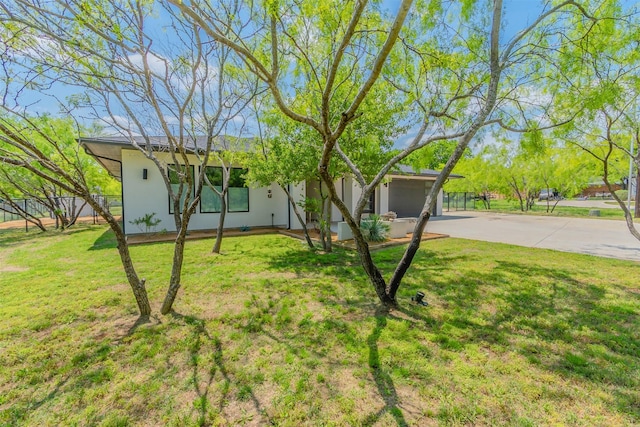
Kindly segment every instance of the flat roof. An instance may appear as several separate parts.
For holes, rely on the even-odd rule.
[[[417,172],[410,166],[404,165],[398,165],[395,171],[389,173],[388,176],[392,178],[405,179],[414,179],[430,180],[435,181],[441,172],[436,170],[430,169],[423,169]],[[455,179],[464,178],[462,175],[454,174],[450,174],[449,177],[451,179]]]
[[[132,138],[120,136],[111,136],[109,137],[86,137],[78,138],[79,144],[83,146],[86,152],[97,160],[108,172],[111,175],[117,179],[121,180],[122,149],[129,149],[138,150],[134,143],[141,147],[148,148],[156,152],[169,152],[169,139],[165,136],[155,136],[147,137],[137,136]],[[189,152],[202,151],[206,148],[207,142],[207,137],[201,136],[194,139],[190,137],[184,147]],[[214,150],[221,151],[229,147],[233,137],[223,136],[216,138],[213,148]],[[249,144],[247,139],[241,149],[248,149]]]
[[[138,150],[133,143],[134,142],[141,147],[149,148],[156,152],[169,152],[169,139],[165,136],[157,136],[147,137],[137,136],[132,138],[119,136],[111,137],[89,137],[79,138],[78,142],[82,145],[87,153],[92,156],[116,179],[121,179],[122,149],[131,149]],[[405,165],[397,165],[394,171],[387,174],[391,179],[435,180],[440,175],[441,171],[429,169],[423,169],[417,172],[412,167]],[[206,148],[207,138],[203,136],[195,139],[190,138],[184,148],[189,152],[202,151]],[[222,151],[229,148],[233,137],[223,136],[217,138],[213,150]],[[238,147],[234,146],[235,150],[239,148],[249,151],[249,139],[243,138],[245,142]],[[448,178],[453,179],[463,178],[463,175],[450,174]]]

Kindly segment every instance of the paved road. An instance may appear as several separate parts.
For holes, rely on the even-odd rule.
[[[463,212],[451,212],[439,217],[432,218],[427,225],[428,232],[448,234],[453,237],[513,244],[521,246],[553,249],[562,251],[582,253],[606,257],[640,261],[640,241],[636,240],[629,232],[624,221],[582,218],[566,218],[520,215],[467,211]]]
[[[558,206],[570,206],[575,207],[590,208],[621,209],[619,205],[613,199],[607,200],[591,198],[592,199],[581,200],[571,199],[561,200],[558,202]],[[541,206],[544,206],[546,202],[544,201],[537,201],[536,203]]]

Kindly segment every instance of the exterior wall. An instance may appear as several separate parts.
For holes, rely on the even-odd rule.
[[[418,217],[423,208],[426,194],[428,190],[429,182],[422,180],[416,180],[399,178],[399,179],[394,178],[389,184],[390,191],[389,202],[389,208],[393,211],[400,217]]]
[[[306,183],[302,182],[295,185],[289,185],[289,191],[291,195],[296,202],[302,201],[305,199],[306,189]],[[296,216],[292,206],[289,202],[287,205],[289,210],[289,221],[288,228],[296,230],[302,229],[302,226]],[[305,220],[305,214],[300,207],[300,209],[303,220]]]
[[[389,203],[388,208],[402,216],[410,216],[408,217],[418,216],[424,204],[427,193],[431,190],[434,182],[430,180],[423,180],[407,178],[395,178],[389,184],[389,193],[388,197]],[[436,198],[436,205],[432,212],[432,216],[442,216],[443,192],[441,189]]]
[[[437,197],[437,201],[435,209],[433,213],[434,216],[442,216],[443,204],[443,190],[441,189],[438,194]]]
[[[339,198],[344,201],[344,179],[339,179],[334,183]],[[343,221],[343,216],[339,209],[332,203],[332,211],[331,213],[332,221]]]
[[[162,221],[154,228],[158,230],[176,231],[173,214],[169,214],[169,197],[161,173],[152,161],[145,158],[143,154],[135,150],[122,150],[123,207],[125,230],[127,234],[134,234],[144,232],[129,222],[150,213],[155,213],[155,217]],[[249,212],[227,212],[225,219],[225,228],[235,228],[243,226],[257,227],[262,226],[272,226],[285,228],[289,226],[289,204],[285,193],[279,186],[273,184],[267,187],[249,188]],[[219,213],[200,213],[199,205],[190,220],[189,230],[211,230],[217,228]],[[172,163],[170,156],[159,153],[159,158],[168,163]],[[190,160],[194,165],[198,164],[196,157],[191,155]],[[143,179],[143,169],[147,169],[147,180]],[[291,222],[298,221],[292,214]],[[268,190],[271,190],[272,197],[268,198]],[[198,166],[194,166],[196,175]],[[217,166],[214,162],[210,166]]]
[[[389,183],[380,185],[377,189],[378,193],[379,207],[378,214],[383,214],[389,212]]]

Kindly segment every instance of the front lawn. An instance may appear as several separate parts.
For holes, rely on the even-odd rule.
[[[146,277],[155,315],[148,323],[137,322],[135,303],[124,277],[110,232],[102,226],[85,226],[62,233],[0,232],[0,425],[175,425],[336,425],[415,426],[444,425],[639,425],[640,419],[640,267],[637,263],[452,238],[424,242],[400,292],[402,308],[387,315],[378,311],[374,292],[366,280],[354,253],[339,250],[329,255],[310,253],[299,240],[277,235],[235,237],[223,240],[223,255],[210,255],[212,240],[188,241],[183,285],[171,316],[158,315],[169,274],[172,245],[167,243],[131,247],[141,277]],[[387,274],[401,255],[403,246],[375,252],[375,258]],[[414,306],[409,299],[418,289],[425,292],[429,307]]]
[[[485,209],[484,204],[480,201],[475,201],[475,209],[482,211],[507,213],[565,217],[578,217],[599,218],[624,220],[624,214],[622,209],[618,208],[604,208],[600,209],[591,207],[556,206],[551,213],[555,201],[550,202],[549,209],[547,213],[547,201],[535,201],[535,203],[529,211],[521,212],[519,202],[514,200],[491,200],[491,209]],[[600,211],[599,217],[590,216],[590,211],[595,209]],[[614,200],[613,204],[618,205]]]

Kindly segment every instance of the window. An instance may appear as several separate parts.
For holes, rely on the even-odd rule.
[[[237,168],[232,168],[230,172],[229,186],[227,203],[228,207],[228,212],[249,212],[249,189],[247,188],[244,176],[247,173],[247,169]]]
[[[244,176],[248,170],[240,168],[230,168],[229,186],[227,197],[227,212],[249,212],[249,190],[246,186]],[[220,196],[205,184],[202,189],[200,211],[202,213],[219,213],[221,210],[221,203]],[[223,172],[222,167],[207,166],[205,173],[211,183],[218,191],[222,191],[223,177]]]
[[[186,166],[180,165],[177,167],[173,164],[168,164],[168,175],[172,191],[176,194],[179,192],[181,181],[178,173],[180,172],[184,173],[185,167]],[[183,189],[182,198],[181,196],[180,204],[182,204],[187,196],[187,193],[189,193],[189,197],[193,198],[194,191],[193,186],[189,192],[189,188],[185,185]],[[173,203],[172,199],[170,195],[168,195],[169,203],[169,213],[172,214],[174,213],[173,207]],[[194,183],[194,167],[190,165],[191,182]],[[188,183],[184,182],[183,185]]]
[[[363,210],[363,213],[368,213],[372,214],[375,213],[375,207],[376,203],[375,196],[375,190],[373,190],[370,195],[368,201]]]
[[[213,191],[205,180],[201,194],[200,213],[219,213],[221,210],[221,200],[219,195]],[[217,167],[207,166],[205,172],[210,184],[214,186],[218,191],[222,191],[223,177],[222,167]]]

